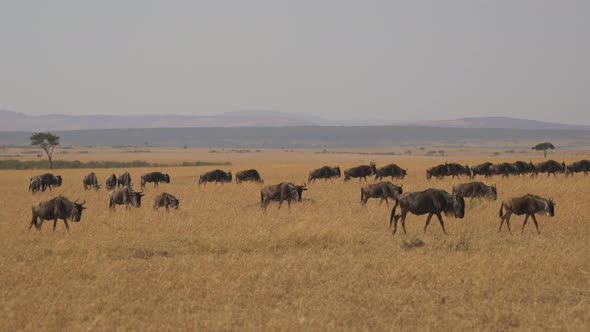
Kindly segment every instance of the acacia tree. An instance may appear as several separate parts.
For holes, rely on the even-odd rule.
[[[52,161],[53,152],[56,146],[59,145],[59,136],[54,135],[50,132],[40,132],[36,133],[33,133],[30,138],[31,140],[31,145],[38,146],[44,150],[48,158],[49,166],[50,170],[53,168]]]
[[[555,149],[555,148],[553,144],[549,142],[543,142],[545,143],[540,143],[533,147],[532,148],[533,150],[542,151],[543,151],[544,155],[544,158],[546,158],[547,150],[551,149],[551,150]]]

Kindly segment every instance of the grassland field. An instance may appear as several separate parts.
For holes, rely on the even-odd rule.
[[[365,182],[336,180],[309,184],[301,202],[278,210],[274,202],[264,214],[260,208],[260,185],[252,183],[197,186],[198,175],[213,167],[170,167],[158,170],[171,174],[171,183],[145,189],[144,206],[128,211],[121,207],[109,212],[107,190],[83,191],[82,178],[92,169],[54,170],[64,178],[63,187],[34,195],[27,191],[29,177],[43,171],[0,171],[0,330],[214,330],[486,330],[493,331],[524,330],[586,331],[590,325],[590,177],[577,176],[492,178],[483,182],[498,184],[498,201],[467,201],[465,219],[446,218],[447,236],[434,220],[425,234],[422,230],[426,216],[408,216],[408,233],[392,235],[387,223],[391,207],[371,199],[366,209],[360,205],[360,188]],[[323,154],[309,151],[211,154],[204,150],[156,149],[149,153],[123,154],[107,149],[86,154],[69,154],[59,157],[84,160],[146,160],[151,162],[230,161],[224,170],[259,169],[266,185],[286,181],[305,183],[309,170],[325,165],[340,165],[342,169],[374,161],[380,166],[393,162],[409,170],[405,180],[394,180],[409,192],[435,187],[450,191],[453,185],[467,179],[425,180],[425,169],[441,162],[454,161],[471,165],[486,161],[542,160],[542,154],[530,154],[490,157],[488,152],[458,152],[448,157]],[[520,234],[523,217],[512,217],[513,235],[497,232],[501,200],[529,193],[556,199],[556,217],[539,216],[540,236],[531,224]],[[46,222],[41,233],[28,229],[32,204],[58,195],[87,201],[81,223],[70,223],[69,235],[60,220],[56,232],[51,232],[51,222]],[[180,209],[154,212],[151,207],[154,196],[167,191],[180,199]],[[554,157],[567,163],[583,158],[584,154],[573,151]],[[122,169],[94,169],[102,185],[109,174],[121,174]],[[156,169],[128,169],[138,189],[140,175]]]

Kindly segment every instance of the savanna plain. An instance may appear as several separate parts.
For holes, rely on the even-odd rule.
[[[154,162],[196,160],[232,162],[224,170],[258,169],[266,184],[251,183],[197,186],[198,174],[218,167],[172,167],[128,169],[138,190],[140,175],[155,170],[170,173],[172,183],[146,187],[143,206],[127,211],[121,206],[110,212],[104,182],[109,174],[126,171],[121,169],[73,169],[52,171],[65,179],[62,187],[34,195],[27,191],[29,177],[46,171],[0,171],[0,326],[2,330],[266,330],[585,330],[590,326],[590,199],[590,176],[554,176],[494,178],[481,181],[498,184],[498,201],[466,200],[465,219],[445,218],[448,236],[434,220],[423,234],[425,216],[408,215],[407,232],[392,235],[388,224],[393,203],[380,205],[377,199],[370,200],[366,208],[360,205],[360,188],[365,182],[336,180],[309,184],[301,202],[277,209],[278,203],[271,204],[265,214],[260,207],[260,188],[283,181],[306,182],[309,170],[326,165],[340,165],[341,169],[375,161],[378,167],[393,162],[409,170],[406,179],[392,181],[403,185],[404,191],[418,191],[433,187],[451,191],[452,185],[468,179],[425,180],[425,168],[450,160],[472,165],[485,161],[543,160],[541,155],[487,157],[482,154],[460,154],[443,157],[324,154],[313,151],[270,151],[214,154],[199,150],[163,150],[137,157],[97,150],[80,157],[105,160],[139,158]],[[522,217],[512,217],[513,236],[504,229],[498,234],[500,201],[529,193],[556,199],[556,217],[539,216],[540,236],[530,222],[521,235]],[[29,228],[32,204],[59,195],[88,202],[80,223],[70,222],[70,234],[59,220],[56,232],[51,231],[52,222],[46,222],[41,233]],[[155,195],[167,191],[180,199],[180,209],[154,211],[151,206]],[[95,170],[103,189],[84,191],[82,177]],[[584,157],[573,153],[555,157],[567,163]]]

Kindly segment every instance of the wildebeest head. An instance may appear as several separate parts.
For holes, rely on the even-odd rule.
[[[302,199],[302,195],[303,191],[309,190],[306,187],[306,183],[302,184],[304,185],[293,185],[294,190],[297,192],[297,200],[300,202]]]
[[[490,197],[494,200],[497,200],[497,191],[496,184],[493,184],[486,189],[488,189],[486,193],[486,195]]]
[[[85,201],[81,202],[83,203],[78,203],[78,200],[76,200],[73,204],[72,214],[71,217],[74,222],[78,222],[81,220],[82,212],[82,211],[87,208],[83,206],[85,203]]]
[[[164,182],[169,183],[170,183],[170,176],[166,173],[164,176]]]
[[[226,174],[228,174],[228,181],[226,182],[231,182],[232,180],[232,172],[230,171]]]
[[[369,166],[370,166],[373,173],[374,174],[376,174],[377,170],[376,167],[376,163],[374,162],[370,162]]]
[[[141,192],[131,192],[132,196],[132,200],[134,205],[137,207],[141,207],[141,199],[144,195],[142,190]]]
[[[341,171],[339,166],[335,166],[337,167],[334,167],[334,169],[336,173],[338,178],[342,177],[341,176]]]
[[[401,169],[400,179],[404,179],[407,174],[407,169]]]
[[[61,186],[62,184],[62,177],[59,175],[57,175],[56,177],[55,175],[56,181],[57,179],[56,184],[57,186]]]
[[[549,216],[553,217],[555,212],[554,211],[555,202],[554,202],[553,198],[549,198],[546,205],[545,210],[548,216]]]
[[[460,195],[453,195],[453,197],[451,201],[451,206],[444,213],[451,214],[455,217],[460,219],[464,217],[465,209],[465,205],[464,198]]]

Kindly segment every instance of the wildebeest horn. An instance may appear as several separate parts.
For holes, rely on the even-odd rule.
[[[84,205],[86,201],[85,200],[79,205]]]

